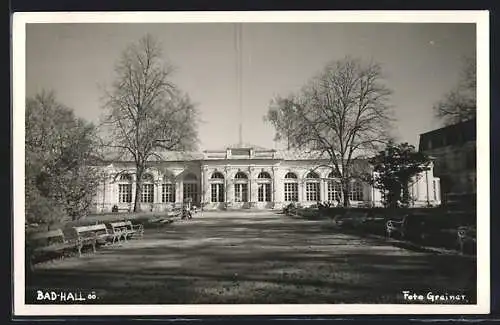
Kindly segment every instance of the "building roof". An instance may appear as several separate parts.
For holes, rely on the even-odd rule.
[[[324,152],[293,149],[291,150],[282,150],[270,149],[262,147],[244,144],[238,146],[234,145],[230,146],[226,149],[212,150],[206,150],[202,152],[176,151],[157,151],[150,159],[150,161],[169,161],[174,162],[187,161],[210,160],[235,159],[269,159],[294,161],[315,160],[329,160],[328,154]],[[119,161],[134,161],[132,155],[128,152],[123,152],[107,150],[102,155],[102,160],[106,162]],[[232,150],[246,150],[253,149],[253,156],[248,156],[242,155],[240,151],[231,156],[227,156],[227,149]]]
[[[466,121],[447,126],[424,133],[420,134],[419,147],[419,151],[424,151],[447,146],[461,144],[471,141],[476,141],[476,119]]]

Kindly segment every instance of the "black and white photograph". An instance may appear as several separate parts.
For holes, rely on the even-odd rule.
[[[352,13],[329,11],[324,12],[56,13],[15,13],[13,22],[14,224],[14,313],[21,315],[344,314],[479,314],[489,312],[489,45],[488,12],[472,11]]]

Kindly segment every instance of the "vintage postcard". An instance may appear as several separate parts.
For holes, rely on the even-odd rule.
[[[14,315],[319,315],[392,314],[488,314],[490,296],[489,235],[489,17],[487,11],[369,11],[216,12],[14,13],[12,36],[13,61],[14,231]]]

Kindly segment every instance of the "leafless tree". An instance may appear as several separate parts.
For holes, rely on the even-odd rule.
[[[372,62],[365,63],[360,60],[349,57],[340,60],[331,62],[316,76],[298,92],[285,98],[277,97],[269,109],[266,118],[275,128],[277,137],[286,138],[291,147],[314,152],[318,152],[320,156],[327,155],[334,171],[340,181],[342,188],[343,206],[349,206],[350,183],[354,174],[356,158],[362,153],[373,152],[390,137],[388,131],[392,117],[392,111],[388,102],[391,92],[382,81],[382,70],[380,65]]]
[[[451,125],[473,119],[476,117],[476,62],[474,58],[464,58],[463,69],[461,73],[460,79],[457,85],[442,98],[434,107],[435,116],[446,125]]]
[[[170,80],[173,72],[173,67],[163,60],[159,44],[150,35],[146,35],[136,43],[130,45],[123,53],[115,68],[116,78],[111,90],[106,92],[104,109],[106,113],[103,126],[108,130],[107,141],[103,142],[107,148],[112,148],[121,154],[130,156],[135,163],[136,171],[136,189],[134,203],[134,212],[138,212],[142,189],[142,178],[151,158],[158,155],[158,151],[191,150],[197,145],[197,126],[198,116],[196,107],[187,95],[180,91]]]

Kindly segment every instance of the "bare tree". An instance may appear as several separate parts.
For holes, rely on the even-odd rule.
[[[463,69],[458,84],[450,91],[445,95],[443,99],[438,102],[434,107],[435,116],[446,125],[451,125],[473,119],[476,117],[476,62],[474,58],[464,58]]]
[[[195,147],[197,140],[197,126],[198,116],[196,108],[188,96],[180,91],[170,80],[173,68],[162,60],[162,54],[158,43],[151,36],[147,35],[135,43],[130,45],[123,53],[115,68],[116,78],[111,90],[105,94],[106,102],[104,107],[106,112],[104,126],[108,128],[108,140],[104,142],[105,147],[113,148],[122,155],[130,155],[135,163],[136,171],[136,188],[134,204],[134,212],[138,211],[142,188],[142,178],[151,158],[158,155],[158,151],[188,150]]]
[[[341,60],[331,62],[300,91],[285,98],[277,98],[270,107],[266,117],[274,126],[278,137],[285,137],[289,142],[291,147],[318,152],[321,156],[327,154],[334,172],[339,178],[342,188],[343,206],[349,206],[349,199],[350,183],[354,174],[354,162],[361,152],[374,151],[389,138],[387,131],[390,124],[392,114],[388,101],[391,91],[382,83],[382,70],[380,65],[372,62],[364,63],[360,60],[347,57]]]

